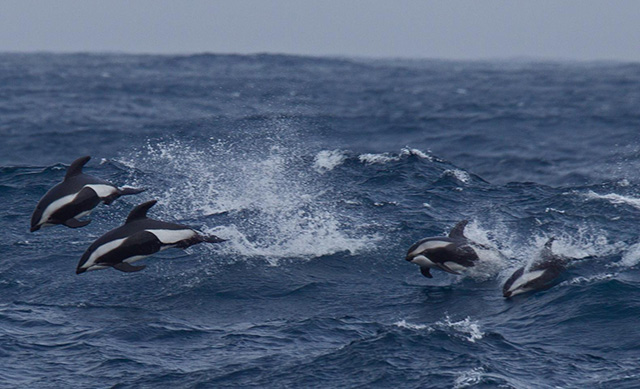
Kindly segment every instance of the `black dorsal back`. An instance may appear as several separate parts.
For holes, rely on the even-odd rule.
[[[132,209],[127,218],[125,224],[135,220],[146,218],[148,210],[157,203],[157,200],[152,200],[139,205]]]
[[[449,237],[453,239],[467,239],[464,235],[464,230],[469,221],[467,220],[463,220],[459,222],[452,228],[452,229],[449,234]]]
[[[73,162],[72,163],[67,170],[65,177],[65,179],[81,174],[82,174],[82,170],[83,166],[92,158],[89,156],[85,156],[77,159]]]

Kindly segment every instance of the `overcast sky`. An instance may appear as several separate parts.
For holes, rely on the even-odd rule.
[[[444,0],[438,1],[382,0],[231,0],[227,1],[185,0],[178,1],[154,0],[5,0],[0,3],[0,51],[171,53],[282,53],[314,55],[461,59],[485,59],[527,57],[546,59],[640,61],[640,0]]]

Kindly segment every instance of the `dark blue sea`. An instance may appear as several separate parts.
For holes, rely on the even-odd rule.
[[[372,388],[640,388],[640,64],[515,61],[469,62],[298,57],[277,55],[195,55],[191,56],[0,54],[0,388]],[[146,270],[130,274],[108,269],[76,275],[75,268],[85,249],[102,234],[122,224],[133,205],[156,198],[150,217],[180,223],[228,239],[225,243],[167,250],[144,260]],[[148,191],[97,207],[87,227],[76,229],[57,226],[29,233],[30,215],[39,199],[63,177],[70,162],[83,155],[93,156],[84,171],[119,185],[142,186]],[[443,235],[462,219],[469,219],[466,236],[493,249],[481,253],[479,264],[461,277],[435,270],[430,280],[404,259],[410,245],[423,237]],[[505,300],[500,288],[515,269],[535,259],[546,240],[554,235],[554,252],[576,258],[554,288]]]

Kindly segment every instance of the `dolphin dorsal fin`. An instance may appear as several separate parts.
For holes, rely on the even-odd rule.
[[[141,204],[132,209],[127,218],[125,224],[133,221],[139,219],[146,218],[148,210],[157,203],[157,200],[152,200]]]
[[[82,174],[82,170],[83,166],[92,158],[89,156],[85,156],[79,158],[72,162],[68,169],[67,170],[65,177],[65,179],[81,174]]]
[[[452,229],[449,234],[449,237],[453,239],[460,238],[467,239],[464,235],[464,230],[469,221],[467,220],[463,220],[459,222],[458,222]]]
[[[556,238],[554,237],[550,237],[543,247],[541,255],[543,259],[548,259],[553,257],[552,246],[553,243]]]

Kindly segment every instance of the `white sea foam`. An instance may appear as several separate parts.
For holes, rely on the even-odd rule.
[[[427,329],[432,330],[429,326],[422,324],[415,324],[409,323],[405,320],[403,319],[392,324],[395,326],[402,328],[410,329],[415,330],[422,330]]]
[[[623,242],[610,241],[607,236],[607,232],[603,230],[596,230],[588,226],[581,226],[575,231],[568,232],[563,231],[555,235],[556,239],[553,244],[552,252],[572,258],[600,257],[612,255],[621,252],[627,245]],[[549,236],[543,235],[535,236],[535,246],[541,249],[548,240]]]
[[[338,150],[323,150],[318,152],[315,158],[314,163],[314,168],[317,172],[322,173],[333,170],[336,167],[342,164],[346,159],[346,155],[344,151]]]
[[[453,177],[457,180],[465,184],[467,184],[472,181],[471,180],[471,176],[465,171],[458,169],[449,169],[444,171],[442,175],[445,176],[449,176]]]
[[[434,158],[430,155],[418,149],[406,147],[402,149],[400,155],[403,156],[414,155],[419,157],[423,159],[428,159],[426,160],[432,161]]]
[[[473,243],[472,245],[477,254],[479,259],[473,267],[467,269],[464,274],[478,281],[484,281],[496,276],[503,269],[508,265],[507,258],[489,236],[492,231],[485,229],[475,220],[469,223],[465,229],[465,236]]]
[[[451,321],[450,317],[447,315],[444,320],[436,322],[436,326],[442,327],[446,330],[448,328],[455,330],[461,336],[468,341],[474,343],[478,340],[482,339],[485,334],[481,330],[478,322],[473,320],[469,317],[459,321]]]
[[[554,253],[572,258],[604,257],[624,252],[627,247],[626,243],[612,240],[608,238],[607,231],[584,225],[570,231],[560,231],[556,233],[537,234],[529,237],[518,236],[512,233],[512,229],[500,222],[493,223],[490,228],[476,221],[472,221],[465,229],[465,235],[471,240],[489,248],[488,250],[481,247],[474,247],[480,259],[475,267],[469,269],[465,274],[482,280],[499,273],[499,278],[505,280],[519,267],[529,265],[540,258],[540,253],[545,244],[552,235],[556,238],[552,247]],[[636,261],[640,261],[640,246],[634,256],[633,250],[628,252],[629,257],[626,263],[627,265]]]
[[[383,164],[391,162],[399,161],[403,157],[409,156],[413,155],[426,160],[432,161],[434,158],[428,154],[420,150],[406,147],[401,149],[400,153],[396,155],[389,153],[382,153],[376,154],[368,153],[359,155],[359,160],[364,163],[371,164]]]
[[[461,372],[456,378],[454,382],[454,389],[461,389],[480,384],[485,373],[485,370],[481,367],[477,367],[472,369]]]
[[[584,277],[580,276],[570,280],[562,282],[560,285],[574,285],[589,284],[595,282],[612,279],[612,278],[616,277],[616,274],[608,273],[600,274],[588,277]]]
[[[624,251],[621,260],[615,263],[611,264],[611,266],[620,267],[633,267],[637,265],[640,261],[640,243],[637,243],[630,246]]]
[[[150,145],[125,163],[167,182],[155,194],[160,206],[156,211],[164,212],[169,219],[194,219],[226,213],[232,221],[228,226],[213,227],[208,225],[194,227],[230,240],[222,245],[206,246],[217,252],[227,252],[230,257],[262,256],[274,265],[282,258],[312,258],[344,251],[354,253],[375,243],[379,237],[359,233],[359,217],[339,208],[342,203],[318,200],[326,190],[333,190],[317,182],[317,174],[313,172],[312,167],[301,164],[303,151],[284,146],[274,137],[252,146],[250,141],[239,145],[222,142],[195,145],[177,141],[168,141]],[[152,183],[135,183],[150,187]]]
[[[362,154],[358,157],[361,162],[369,164],[382,164],[394,161],[398,161],[401,159],[397,156],[394,156],[388,153],[377,154],[365,153],[367,154]]]
[[[588,200],[606,200],[613,204],[625,204],[630,205],[636,208],[640,209],[640,199],[628,196],[612,193],[604,195],[596,193],[590,190],[585,196]]]

